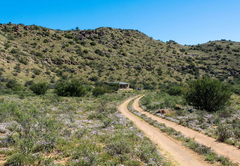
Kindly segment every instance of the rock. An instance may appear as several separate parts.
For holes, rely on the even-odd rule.
[[[191,108],[189,109],[188,110],[189,113],[193,113],[193,109]]]
[[[176,104],[174,108],[177,110],[182,110],[183,108],[181,105],[177,104]]]
[[[170,114],[169,110],[167,109],[159,109],[159,110],[154,113],[156,114],[158,113],[163,114]]]
[[[28,31],[29,30],[29,26],[24,26],[24,29]]]

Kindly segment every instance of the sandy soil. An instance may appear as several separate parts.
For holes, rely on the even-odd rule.
[[[0,154],[0,166],[3,166],[6,161],[6,157],[4,155]]]
[[[232,162],[238,163],[240,166],[240,149],[236,148],[236,147],[219,142],[215,139],[207,136],[198,132],[183,126],[179,125],[175,123],[159,117],[153,115],[145,111],[141,108],[139,106],[139,100],[140,100],[142,96],[140,96],[134,101],[133,106],[134,109],[157,121],[160,123],[164,123],[167,125],[166,126],[174,128],[177,131],[179,131],[186,136],[191,138],[195,138],[195,141],[199,143],[212,148],[217,154],[222,155],[229,158]]]
[[[3,164],[6,163],[6,159],[5,155],[1,154],[0,155],[0,166],[1,166],[5,165]],[[4,137],[7,135],[4,133],[0,133],[0,138]],[[0,149],[1,151],[1,147]]]
[[[169,160],[173,162],[174,165],[191,166],[201,166],[210,165],[195,153],[187,149],[181,145],[177,141],[170,138],[164,133],[162,132],[158,129],[150,125],[136,116],[131,113],[127,108],[128,103],[134,98],[131,98],[127,100],[124,103],[119,106],[119,111],[126,117],[134,123],[139,129],[143,131],[146,136],[154,143],[158,145],[160,149],[160,151],[163,155],[165,157]]]

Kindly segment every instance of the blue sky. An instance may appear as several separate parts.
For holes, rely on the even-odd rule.
[[[1,7],[0,14],[0,23],[6,23],[11,22],[16,24],[21,23],[28,25],[34,24],[49,28],[65,30],[74,29],[78,26],[81,30],[86,29],[94,29],[100,27],[109,27],[127,29],[133,29],[138,30],[155,39],[158,39],[165,42],[169,40],[173,40],[181,44],[195,44],[208,42],[210,40],[216,40],[225,39],[235,41],[240,41],[240,0],[153,0],[0,0]]]

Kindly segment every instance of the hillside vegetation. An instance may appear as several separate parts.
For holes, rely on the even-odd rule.
[[[181,83],[200,76],[208,75],[233,84],[239,84],[238,76],[240,73],[239,65],[240,49],[240,42],[226,41],[227,40],[213,41],[204,44],[194,45],[181,45],[171,40],[165,43],[161,41],[155,40],[136,30],[126,30],[110,28],[99,28],[92,30],[82,30],[76,29],[67,31],[55,30],[34,25],[27,26],[22,24],[0,24],[0,68],[1,82],[6,82],[6,79],[14,78],[20,83],[24,84],[28,81],[32,81],[36,82],[43,81],[50,83],[54,83],[60,79],[74,78],[79,79],[86,84],[93,84],[100,81],[122,81],[131,83],[131,87],[136,87],[141,86],[146,89],[152,89],[157,88],[163,84],[172,83]]]

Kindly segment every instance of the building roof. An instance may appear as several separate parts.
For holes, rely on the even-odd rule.
[[[114,83],[122,85],[131,85],[129,83],[121,82],[105,82],[108,83]]]

